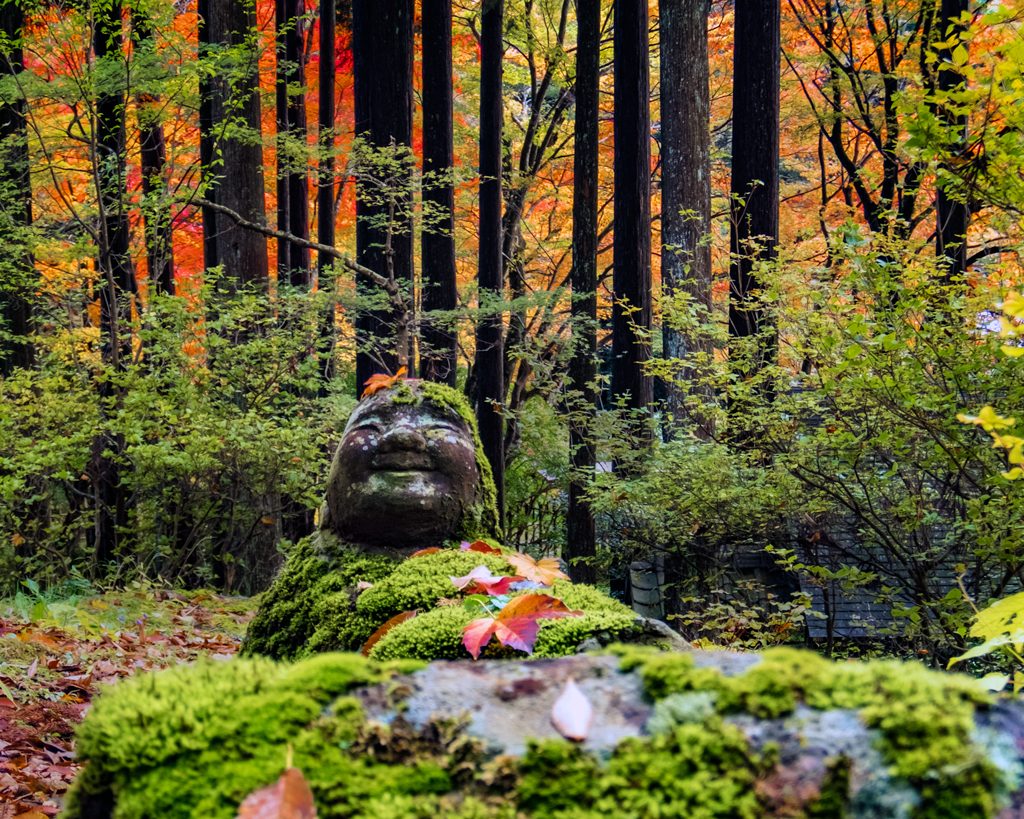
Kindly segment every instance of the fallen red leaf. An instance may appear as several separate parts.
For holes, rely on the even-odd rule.
[[[372,649],[380,639],[382,639],[390,630],[416,616],[419,610],[414,610],[401,613],[393,617],[386,622],[369,638],[362,648],[361,652],[363,656],[368,657]]]
[[[288,768],[275,784],[254,792],[247,797],[240,806],[237,819],[316,819],[316,812],[312,793],[300,770],[296,768]]]
[[[471,544],[464,541],[460,547],[460,551],[472,551],[484,553],[502,554],[501,550],[492,547],[486,543],[478,540]]]
[[[464,627],[463,643],[474,659],[478,659],[481,651],[487,644],[494,634],[502,644],[532,654],[542,620],[583,614],[582,612],[570,610],[561,599],[541,594],[525,594],[511,600],[494,618],[487,617],[474,620]]]

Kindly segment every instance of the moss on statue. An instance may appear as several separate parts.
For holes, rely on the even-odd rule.
[[[358,650],[379,624],[365,617],[356,616],[351,610],[354,600],[353,591],[359,582],[375,583],[385,579],[399,565],[386,557],[349,554],[332,558],[331,551],[338,547],[333,538],[327,538],[330,547],[324,548],[321,534],[302,540],[294,547],[283,570],[273,585],[262,598],[260,609],[250,624],[242,651],[243,655],[271,657],[277,659],[294,659],[312,652],[331,650]]]
[[[460,595],[450,577],[466,575],[481,564],[497,575],[512,574],[513,568],[501,555],[449,549],[397,563],[386,558],[346,553],[343,548],[332,558],[318,536],[302,541],[294,550],[283,573],[265,597],[259,612],[252,622],[242,652],[244,656],[261,655],[290,660],[325,651],[357,651],[380,625],[401,612],[419,610],[421,614],[391,630],[372,650],[374,659],[462,659],[470,656],[462,644],[462,628],[477,616],[459,605],[443,605],[444,600]],[[541,626],[534,652],[537,657],[557,657],[575,653],[581,643],[595,637],[602,645],[633,640],[640,630],[635,612],[594,588],[558,579],[550,592],[584,615],[543,622]],[[483,656],[527,656],[521,652],[506,650],[496,643]],[[371,583],[373,587],[360,592],[358,582]],[[339,549],[336,539],[326,540],[331,549]]]
[[[288,667],[263,660],[204,663],[125,680],[98,700],[79,732],[78,755],[88,764],[69,798],[69,819],[105,815],[103,805],[118,819],[231,819],[245,795],[276,780],[283,769],[287,745],[309,781],[322,819],[596,819],[609,816],[724,819],[762,819],[775,814],[758,785],[775,771],[779,756],[770,744],[755,750],[732,719],[741,713],[777,719],[792,714],[798,704],[817,710],[854,709],[866,724],[878,730],[877,746],[894,776],[909,783],[919,796],[913,815],[919,819],[991,819],[1010,784],[972,737],[974,711],[990,702],[969,679],[939,674],[910,663],[833,663],[809,653],[783,649],[766,652],[761,663],[735,678],[697,667],[691,657],[621,647],[621,668],[637,670],[657,708],[649,737],[625,739],[604,759],[563,740],[533,743],[522,758],[492,757],[454,721],[433,723],[418,732],[398,717],[389,725],[365,721],[353,687],[386,679],[393,671],[411,672],[416,663],[385,664],[346,654],[322,655]],[[842,819],[850,799],[850,766],[840,757],[832,761],[819,795],[790,816],[811,819]],[[399,712],[402,688],[393,688]]]
[[[510,574],[512,570],[506,559],[498,555],[452,549],[406,560],[398,566],[387,579],[362,593],[356,605],[356,611],[374,618],[380,625],[395,615],[405,611],[433,609],[441,598],[450,598],[459,594],[450,577],[465,576],[478,566],[486,566],[492,573],[500,575]]]

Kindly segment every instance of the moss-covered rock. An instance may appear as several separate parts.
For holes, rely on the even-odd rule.
[[[1021,786],[1022,760],[1012,725],[1024,725],[1022,707],[1000,705],[1003,727],[985,717],[995,704],[972,680],[902,663],[833,663],[806,652],[775,650],[737,664],[724,652],[667,655],[623,646],[616,657],[585,656],[521,663],[380,664],[355,655],[327,654],[289,666],[262,660],[211,663],[133,678],[100,697],[79,732],[79,756],[89,764],[69,798],[70,819],[165,817],[231,819],[245,795],[278,779],[288,748],[310,782],[321,817],[407,819],[595,819],[612,816],[644,819],[760,819],[783,816],[807,819],[991,819]],[[597,709],[588,740],[581,744],[560,739],[548,719],[552,703],[572,676]]]

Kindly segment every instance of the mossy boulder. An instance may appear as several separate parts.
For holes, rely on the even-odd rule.
[[[419,615],[393,629],[373,647],[374,659],[462,659],[470,656],[462,644],[462,628],[478,615],[460,605],[462,596],[451,580],[483,565],[495,575],[513,575],[514,570],[502,555],[451,548],[399,562],[348,551],[334,539],[323,534],[301,542],[292,552],[283,573],[264,597],[260,609],[250,626],[242,654],[249,656],[261,655],[279,659],[294,659],[325,651],[357,651],[380,626],[399,613],[416,610]],[[584,615],[543,622],[534,651],[540,658],[573,655],[586,640],[599,646],[617,642],[661,642],[675,640],[677,649],[683,641],[666,628],[652,634],[650,622],[593,587],[557,580],[548,592]],[[494,645],[487,656],[526,656]]]
[[[1010,816],[1021,795],[1024,712],[1018,703],[998,702],[967,677],[937,673],[908,662],[832,663],[810,653],[783,649],[756,656],[713,651],[673,655],[626,645],[606,654],[520,662],[382,663],[349,654],[326,654],[287,666],[260,659],[204,664],[129,679],[99,698],[79,732],[78,754],[88,765],[68,799],[71,819],[232,818],[245,795],[278,779],[290,745],[325,819],[599,819],[764,819],[783,816],[810,819],[989,819]],[[550,722],[551,708],[572,677],[596,711],[585,741],[565,741]]]

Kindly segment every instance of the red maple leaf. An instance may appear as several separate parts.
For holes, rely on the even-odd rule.
[[[463,643],[474,659],[478,659],[481,651],[487,645],[492,635],[496,636],[501,644],[532,654],[542,620],[580,615],[584,612],[570,610],[561,599],[541,594],[525,594],[511,600],[495,617],[487,617],[474,620],[464,627]]]
[[[486,566],[481,565],[473,569],[468,575],[460,577],[449,576],[455,586],[468,594],[481,594],[499,595],[508,593],[510,583],[524,579],[518,576],[494,576]]]
[[[502,554],[501,550],[492,547],[486,543],[478,540],[471,544],[465,541],[460,545],[460,551],[472,551],[484,553]]]

